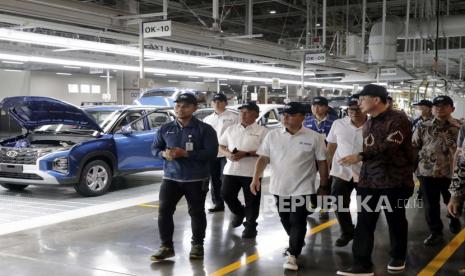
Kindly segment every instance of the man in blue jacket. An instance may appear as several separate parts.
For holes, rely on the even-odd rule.
[[[159,261],[174,256],[173,237],[174,227],[173,216],[178,202],[184,195],[188,204],[188,211],[191,218],[192,234],[192,247],[189,255],[191,259],[202,259],[204,255],[203,245],[206,227],[205,200],[208,189],[209,172],[208,163],[217,157],[218,149],[218,140],[214,129],[209,125],[193,117],[193,113],[197,110],[197,100],[193,94],[183,93],[178,96],[175,102],[174,110],[176,115],[176,120],[161,126],[154,140],[152,148],[153,155],[165,159],[163,180],[159,191],[159,208],[158,223],[161,245],[158,251],[150,257],[152,261]]]

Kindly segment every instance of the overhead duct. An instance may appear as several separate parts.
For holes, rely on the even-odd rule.
[[[368,63],[395,63],[397,59],[397,39],[405,39],[405,23],[400,17],[390,17],[386,19],[386,23],[384,45],[384,50],[383,52],[382,22],[380,21],[375,23],[371,29],[369,41],[369,52]],[[450,37],[465,36],[465,16],[461,15],[456,16],[441,16],[439,20],[439,37]],[[426,39],[430,38],[434,39],[436,36],[436,19],[429,18],[431,19],[418,19],[410,20],[408,35],[408,39],[417,39],[421,38]]]

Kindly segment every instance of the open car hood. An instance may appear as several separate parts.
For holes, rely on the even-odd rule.
[[[19,96],[17,97],[8,97],[3,99],[0,103],[0,108],[8,111],[9,115],[23,127],[29,130],[45,125],[57,124],[74,125],[94,130],[103,131],[91,116],[81,109],[75,106],[53,98],[33,96]]]

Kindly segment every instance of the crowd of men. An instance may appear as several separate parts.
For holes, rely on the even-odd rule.
[[[201,259],[204,254],[203,246],[206,226],[205,201],[210,179],[213,205],[209,212],[222,212],[226,204],[232,213],[230,225],[235,228],[243,226],[242,239],[254,239],[257,235],[257,219],[259,215],[262,179],[265,168],[270,167],[270,181],[268,192],[274,196],[280,220],[289,240],[283,268],[298,271],[298,258],[305,244],[309,206],[315,207],[316,197],[332,195],[337,200],[336,205],[345,207],[334,211],[342,231],[334,246],[343,247],[352,241],[353,267],[337,271],[337,275],[375,275],[371,258],[377,221],[381,212],[386,216],[391,244],[390,257],[387,270],[394,273],[402,272],[406,265],[408,230],[405,204],[414,192],[414,178],[420,181],[419,197],[423,198],[425,218],[431,234],[423,240],[426,246],[434,246],[443,242],[443,225],[441,217],[441,198],[448,207],[449,230],[454,234],[461,230],[460,217],[465,197],[465,159],[461,150],[465,134],[465,127],[450,115],[454,112],[454,100],[444,95],[435,97],[433,101],[421,100],[415,104],[418,117],[411,121],[403,111],[394,110],[385,87],[371,84],[365,86],[361,92],[347,99],[347,117],[338,119],[328,114],[328,100],[323,97],[312,98],[311,113],[303,104],[296,102],[287,103],[281,112],[283,127],[271,131],[255,122],[260,112],[259,106],[252,102],[244,104],[239,108],[239,115],[227,109],[227,98],[222,94],[216,94],[211,102],[215,112],[201,121],[192,116],[197,108],[197,101],[194,95],[187,93],[179,95],[175,102],[176,120],[162,126],[154,139],[153,154],[165,160],[163,181],[160,189],[158,225],[161,243],[159,250],[151,257],[152,262],[174,257],[173,234],[174,230],[173,215],[179,200],[184,196],[188,205],[188,212],[191,217],[192,243],[190,258]],[[369,207],[358,210],[357,223],[353,222],[349,209],[351,194],[355,189],[358,198]],[[310,200],[293,208],[281,208],[297,202],[302,198]],[[377,209],[377,205],[384,200],[393,208]],[[321,206],[320,219],[328,219],[328,211]],[[244,204],[238,199],[242,189]]]

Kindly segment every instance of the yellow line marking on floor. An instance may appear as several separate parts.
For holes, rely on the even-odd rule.
[[[151,205],[153,204],[141,204],[137,205],[140,207],[155,208],[159,208],[159,205],[157,204]]]
[[[434,259],[430,261],[426,267],[417,275],[419,276],[431,276],[436,274],[436,273],[447,261],[463,243],[465,240],[465,229],[464,229],[452,239],[435,257]]]
[[[210,274],[210,276],[222,276],[228,274],[237,270],[242,267],[247,265],[258,260],[259,258],[258,252],[255,253],[246,257],[245,260],[240,260],[236,262],[230,264]],[[319,225],[313,228],[307,233],[306,237],[316,234],[330,227],[335,224],[337,224],[337,221],[338,220],[334,219]]]

